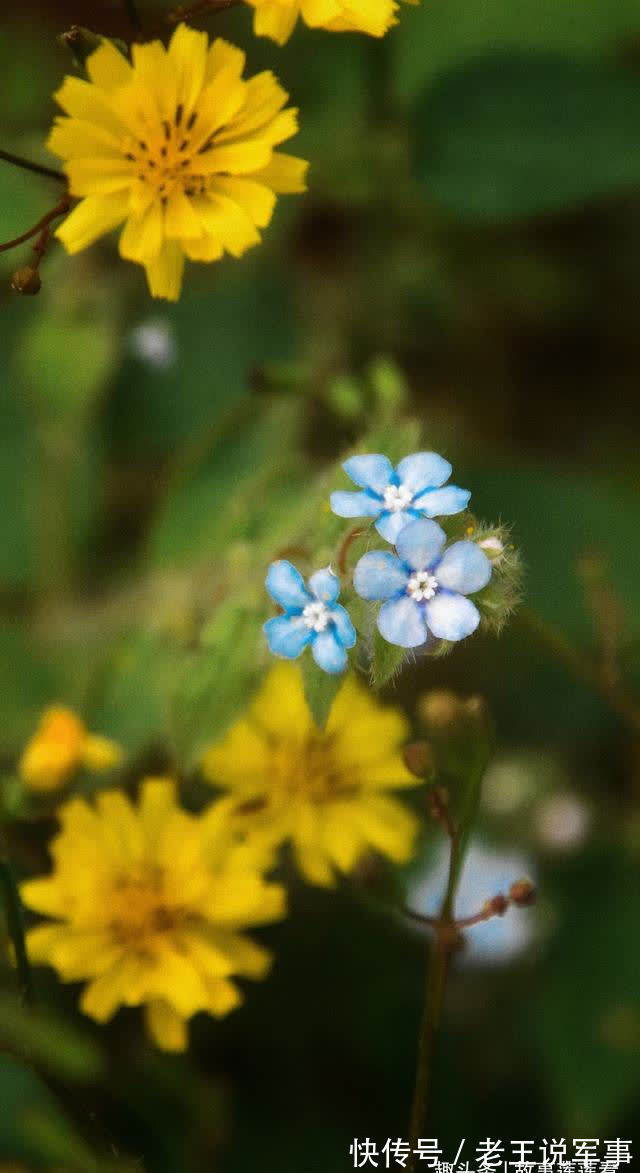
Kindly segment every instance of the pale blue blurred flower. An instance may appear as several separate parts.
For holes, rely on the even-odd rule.
[[[344,462],[343,468],[361,491],[336,491],[331,494],[330,503],[334,513],[344,518],[377,517],[375,527],[384,539],[395,545],[399,534],[407,524],[421,517],[428,518],[455,514],[466,509],[471,493],[454,485],[444,485],[453,471],[450,463],[434,452],[419,452],[406,457],[394,468],[386,456],[379,454],[356,455]]]
[[[311,645],[312,655],[318,666],[328,673],[337,674],[343,671],[347,664],[346,650],[356,643],[356,633],[347,611],[337,601],[340,591],[339,577],[328,567],[311,575],[307,588],[299,571],[285,559],[271,563],[264,583],[274,601],[283,608],[284,614],[270,619],[263,625],[271,651],[281,658],[296,659],[307,645]]]
[[[531,859],[521,852],[493,849],[476,840],[471,845],[467,853],[458,889],[455,914],[459,918],[471,916],[478,912],[486,901],[499,894],[507,895],[510,887],[516,881],[526,878],[535,883],[535,872]],[[510,906],[503,916],[495,916],[464,931],[465,948],[460,955],[462,964],[491,965],[505,964],[518,957],[531,944],[535,934],[535,909]],[[444,842],[439,849],[435,860],[410,884],[407,896],[408,907],[419,915],[435,917],[439,915],[447,882],[450,847]]]
[[[356,593],[369,601],[384,601],[377,618],[378,630],[388,642],[404,647],[422,646],[431,636],[457,642],[474,632],[481,618],[478,610],[466,596],[479,590],[488,583],[492,573],[491,562],[473,541],[457,541],[444,550],[446,535],[438,524],[430,520],[418,520],[406,525],[397,538],[397,556],[388,551],[371,551],[361,557],[354,570],[353,580]]]

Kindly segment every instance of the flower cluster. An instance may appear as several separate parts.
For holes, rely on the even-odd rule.
[[[484,589],[491,579],[497,551],[490,538],[483,538],[487,552],[472,540],[458,540],[446,547],[447,535],[432,517],[453,515],[467,508],[470,491],[445,483],[451,475],[451,465],[435,452],[417,452],[402,459],[395,469],[384,454],[368,454],[351,457],[342,466],[361,491],[333,491],[330,500],[332,511],[340,517],[375,519],[375,528],[384,539],[395,545],[397,553],[377,549],[362,555],[353,572],[353,588],[362,599],[384,603],[377,616],[378,630],[386,641],[404,648],[415,648],[437,640],[456,642],[474,633],[481,619],[479,610],[467,596]],[[315,662],[328,673],[342,673],[348,662],[347,651],[356,643],[356,632],[345,608],[337,604],[340,588],[339,579],[329,567],[312,575],[307,589],[298,570],[285,560],[271,564],[266,579],[267,590],[285,613],[266,622],[265,631],[272,653],[286,659],[295,659],[310,644]]]

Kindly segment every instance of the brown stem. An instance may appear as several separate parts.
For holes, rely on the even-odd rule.
[[[7,151],[0,149],[0,159],[26,170],[66,183],[66,175],[62,172],[31,161]]]
[[[51,221],[63,215],[68,211],[71,204],[71,198],[69,193],[65,193],[54,207],[40,219],[37,223],[24,233],[10,241],[0,244],[0,252],[8,251],[24,243],[40,232],[42,238],[34,247],[38,255],[38,263],[46,248],[50,234],[50,225]]]
[[[195,0],[190,4],[181,4],[167,14],[165,18],[167,23],[178,23],[182,21],[188,21],[209,12],[214,12],[223,11],[237,5],[242,0]]]
[[[434,1047],[442,1017],[447,977],[452,953],[456,946],[455,922],[453,913],[458,872],[459,836],[458,831],[452,829],[448,881],[440,916],[436,925],[436,938],[427,962],[424,1009],[419,1040],[414,1092],[412,1104],[409,1137],[410,1151],[408,1169],[410,1173],[415,1173],[417,1166],[417,1144],[425,1123],[432,1073]]]
[[[336,560],[339,571],[341,575],[346,574],[347,568],[347,557],[349,549],[352,543],[365,532],[365,527],[356,527],[347,532],[341,542],[336,555]]]

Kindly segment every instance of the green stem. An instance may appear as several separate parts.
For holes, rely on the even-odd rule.
[[[586,653],[573,645],[563,632],[549,624],[534,612],[527,608],[520,608],[520,619],[533,634],[580,680],[597,691],[609,706],[636,734],[640,734],[640,704],[605,672],[603,674],[601,666]]]
[[[22,905],[17,886],[10,868],[6,861],[0,859],[0,888],[5,900],[8,929],[14,948],[22,1001],[29,1006],[34,1004],[34,995],[31,970],[26,949],[23,919]]]
[[[23,169],[66,183],[66,177],[63,172],[45,166],[31,161],[7,151],[0,149],[0,159],[1,159]]]
[[[435,940],[427,955],[424,1007],[418,1045],[416,1073],[409,1132],[410,1153],[407,1173],[415,1173],[418,1157],[415,1151],[419,1137],[423,1135],[432,1078],[434,1048],[441,1022],[450,961],[456,938],[454,919],[455,896],[460,868],[460,845],[458,833],[451,835],[451,846],[447,887],[440,914]]]

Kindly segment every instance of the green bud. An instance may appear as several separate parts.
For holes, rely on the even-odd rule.
[[[71,51],[73,61],[77,68],[84,69],[89,56],[97,50],[104,41],[109,39],[112,43],[124,56],[128,58],[128,50],[126,44],[122,40],[114,38],[107,38],[82,26],[74,25],[68,31],[59,35],[57,39],[60,44]]]

